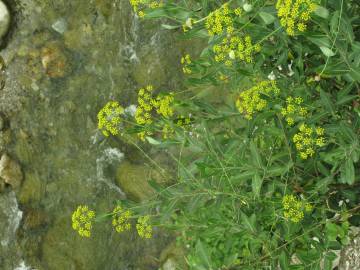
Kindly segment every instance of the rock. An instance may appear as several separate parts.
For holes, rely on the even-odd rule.
[[[8,8],[4,3],[3,1],[0,1],[0,39],[4,37],[7,33],[9,29],[11,16],[10,18],[10,12]]]
[[[63,34],[67,29],[67,23],[65,19],[63,18],[60,19],[56,21],[56,22],[52,24],[52,28],[57,32],[61,34]]]
[[[47,75],[52,78],[61,78],[66,76],[70,71],[70,66],[68,62],[68,59],[63,48],[57,43],[56,42],[52,42],[42,48],[41,53],[41,61]]]
[[[183,270],[187,269],[186,263],[184,257],[185,257],[185,253],[183,249],[181,247],[177,246],[175,241],[174,241],[168,245],[162,252],[160,256],[161,267],[160,270],[170,270],[183,269]]]
[[[135,165],[128,162],[122,162],[117,171],[116,177],[116,181],[122,190],[127,195],[129,199],[139,202],[139,201],[143,201],[151,197],[154,193],[153,188],[149,185],[148,180],[150,180],[151,174],[151,169],[143,165]]]
[[[0,160],[0,178],[2,178],[6,184],[7,184],[11,185],[13,189],[18,189],[20,186],[22,182],[23,178],[23,176],[20,165],[15,161],[12,159],[5,153],[6,154],[3,154]]]
[[[341,270],[359,270],[360,268],[360,234],[359,234],[353,238],[348,246],[345,247],[341,252],[340,260],[338,269]]]
[[[164,67],[165,65],[160,56],[155,51],[148,48],[144,48],[142,52],[140,52],[140,61],[134,65],[133,76],[138,85],[142,85],[141,86],[149,84],[154,84],[154,87],[157,87],[162,84],[166,81],[166,71]]]

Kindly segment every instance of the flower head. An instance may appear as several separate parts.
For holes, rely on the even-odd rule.
[[[295,26],[297,26],[297,30],[301,32],[305,31],[307,26],[305,25],[310,18],[310,14],[315,10],[316,6],[314,0],[278,0],[276,6],[278,12],[278,16],[280,19],[280,24],[285,28],[287,33],[291,36],[295,35]]]
[[[120,106],[118,102],[114,101],[110,101],[100,110],[97,116],[98,120],[98,128],[101,130],[104,135],[108,137],[110,134],[115,135],[119,134],[119,126],[122,120],[120,115],[124,114],[124,107]]]
[[[316,149],[325,145],[325,140],[323,136],[324,134],[324,129],[320,127],[318,127],[314,128],[306,125],[307,124],[302,124],[299,128],[299,132],[294,135],[293,137],[293,141],[295,144],[296,149],[298,150],[299,154],[302,159],[306,159],[313,156],[315,153]]]
[[[125,210],[120,206],[116,206],[114,210],[113,211],[113,215],[112,224],[116,231],[117,232],[119,233],[130,230],[131,228],[130,218],[132,214],[133,213],[129,210]]]
[[[88,206],[84,205],[81,205],[77,207],[77,209],[73,212],[72,217],[72,228],[79,233],[80,236],[85,237],[90,237],[91,235],[92,223],[95,218],[95,212],[91,210],[89,210]]]
[[[136,225],[137,231],[140,237],[143,238],[147,238],[147,239],[152,237],[152,227],[150,223],[149,225],[150,216],[146,215],[139,218],[137,223]]]

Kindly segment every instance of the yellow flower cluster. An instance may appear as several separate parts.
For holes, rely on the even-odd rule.
[[[298,199],[293,195],[285,195],[282,200],[282,202],[284,213],[283,211],[285,219],[290,219],[292,222],[297,223],[303,219],[304,217],[304,211],[306,212],[310,212],[313,210],[313,206],[310,203],[302,201]]]
[[[232,34],[234,31],[234,16],[240,16],[242,12],[240,8],[236,8],[235,10],[231,10],[228,5],[228,4],[223,5],[223,6],[209,14],[207,18],[205,23],[205,27],[206,27],[210,36],[218,35],[222,34],[224,29],[227,34]]]
[[[162,134],[164,139],[165,139],[171,138],[175,131],[173,127],[170,124],[166,123],[165,123],[162,130]],[[191,121],[190,117],[185,117],[181,115],[175,121],[175,125],[184,129],[185,129],[185,127],[191,123]]]
[[[81,206],[81,205],[77,207],[77,209],[73,212],[72,217],[72,228],[79,233],[80,236],[85,237],[90,237],[91,235],[92,223],[95,217],[95,212],[91,210],[90,211],[87,205]]]
[[[157,114],[160,115],[165,118],[169,118],[173,116],[174,112],[172,105],[174,101],[174,97],[173,93],[168,94],[163,96],[157,96],[157,98],[153,100],[153,104]]]
[[[191,74],[192,72],[189,66],[190,66],[192,62],[189,54],[186,54],[185,56],[181,58],[181,63],[183,67],[182,70],[183,68],[183,73],[186,74]]]
[[[164,6],[162,1],[146,0],[130,0],[130,3],[133,8],[133,9],[137,14],[139,17],[143,18],[145,15],[144,9],[148,8],[153,9]]]
[[[278,0],[276,6],[280,20],[281,25],[286,28],[288,35],[293,36],[295,33],[295,25],[299,31],[304,32],[306,29],[306,23],[310,18],[310,14],[316,9],[316,5],[313,0]]]
[[[230,66],[232,65],[234,60],[238,60],[245,61],[248,63],[252,63],[254,53],[260,52],[261,48],[260,44],[253,45],[251,37],[248,35],[243,38],[238,36],[227,37],[223,39],[221,43],[213,46],[213,51],[215,54],[215,62],[225,62],[225,65]]]
[[[121,206],[117,206],[113,211],[113,215],[112,224],[116,231],[117,232],[119,233],[130,230],[131,228],[130,218],[132,214],[130,210],[123,210]]]
[[[110,101],[100,110],[97,116],[98,120],[98,127],[107,138],[110,134],[115,135],[119,134],[119,125],[121,122],[121,116],[124,112],[124,107],[120,106],[118,102],[114,101]]]
[[[137,109],[135,113],[135,119],[137,124],[142,126],[146,128],[153,123],[153,115],[154,113],[165,118],[169,118],[173,116],[174,112],[172,106],[173,100],[174,102],[174,97],[173,93],[165,95],[158,95],[155,99],[152,94],[153,87],[150,85],[145,88],[139,89],[138,96],[138,105]],[[139,138],[144,141],[146,136],[152,135],[152,133],[149,129],[138,132]]]
[[[146,215],[139,218],[137,224],[136,223],[136,228],[138,233],[141,238],[147,238],[147,239],[152,237],[152,226],[149,224],[150,216]]]
[[[236,101],[236,106],[240,113],[244,115],[245,118],[249,120],[253,118],[253,113],[261,111],[267,106],[267,101],[261,96],[271,96],[272,94],[277,95],[280,93],[280,89],[277,86],[275,81],[262,81],[255,86],[241,93]]]
[[[325,145],[325,140],[323,136],[324,134],[324,129],[320,127],[313,128],[306,125],[307,124],[302,124],[299,128],[299,132],[294,135],[293,137],[293,141],[295,144],[296,149],[299,151],[300,156],[302,159],[306,159],[313,156],[317,147],[321,147]]]
[[[288,97],[286,100],[286,107],[282,107],[281,110],[281,115],[285,118],[287,123],[289,126],[293,126],[295,123],[295,121],[303,118],[306,116],[308,112],[306,108],[302,106],[303,100],[301,97],[297,97],[293,98],[294,97]]]

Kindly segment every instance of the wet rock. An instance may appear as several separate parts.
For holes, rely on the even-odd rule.
[[[117,171],[116,180],[117,184],[119,185],[123,192],[125,192],[128,198],[135,201],[140,202],[138,201],[143,201],[151,197],[154,193],[153,189],[148,182],[151,176],[151,170],[147,167],[143,165],[135,165],[128,162],[123,162],[119,167]]]
[[[23,178],[23,176],[20,165],[15,161],[8,156],[8,154],[4,153],[6,154],[3,154],[0,160],[0,176],[6,184],[11,185],[13,189],[18,189],[21,185]]]
[[[45,70],[47,75],[52,78],[61,78],[66,76],[70,71],[70,64],[64,50],[58,43],[54,42],[49,44],[42,48],[41,53],[41,60],[43,67]]]
[[[8,8],[3,1],[0,1],[0,39],[4,37],[7,33],[9,29],[10,23],[10,12]]]
[[[359,234],[353,238],[349,245],[342,250],[341,255],[340,261],[338,269],[341,270],[359,270],[360,268],[360,234]]]

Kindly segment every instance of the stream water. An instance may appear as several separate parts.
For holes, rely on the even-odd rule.
[[[128,0],[20,0],[10,1],[16,22],[6,47],[0,52],[6,63],[5,86],[0,95],[0,111],[4,121],[9,121],[9,126],[0,132],[0,149],[20,164],[24,177],[21,188],[14,190],[8,185],[0,194],[0,270],[27,269],[89,270],[94,269],[137,269],[145,270],[158,269],[160,253],[171,239],[171,235],[156,231],[153,240],[145,241],[138,238],[135,233],[115,234],[108,223],[97,226],[95,233],[90,239],[82,239],[71,228],[71,212],[80,204],[87,204],[98,212],[105,212],[111,210],[116,200],[124,199],[126,195],[115,182],[115,171],[121,162],[130,162],[142,168],[144,160],[129,147],[112,140],[103,138],[97,129],[97,112],[110,100],[117,100],[125,107],[135,103],[137,89],[149,83],[164,90],[174,90],[181,82],[179,60],[186,47],[186,43],[178,40],[176,34],[170,34],[168,30],[162,30],[158,21],[143,22],[133,14]]]

